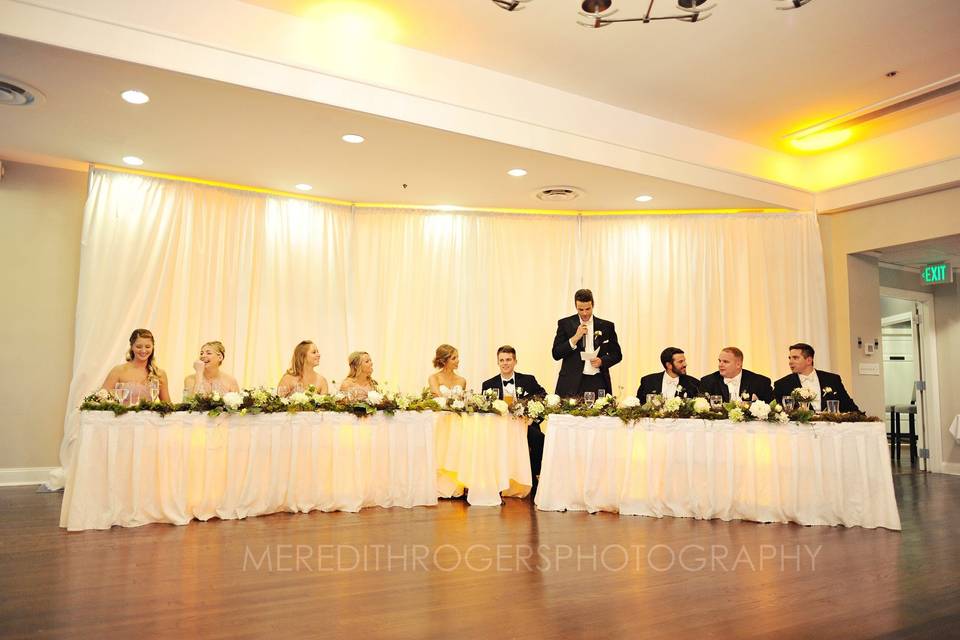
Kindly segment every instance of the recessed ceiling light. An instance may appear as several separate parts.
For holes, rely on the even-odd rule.
[[[133,166],[139,166],[144,164],[144,162],[141,158],[134,156],[124,156],[122,159],[125,164]]]
[[[522,177],[527,175],[527,171],[521,168],[514,168],[507,172],[510,176],[517,177]]]
[[[312,190],[313,187],[311,185],[303,183],[295,184],[295,188],[301,191],[308,191]]]
[[[148,95],[138,90],[128,90],[121,93],[122,99],[131,104],[146,104],[150,99]]]
[[[635,198],[635,201],[643,203],[643,202],[647,202],[652,201],[653,197],[649,195],[640,195]]]
[[[358,144],[364,142],[365,138],[363,136],[356,134],[347,134],[342,136],[342,140],[346,142],[354,144]]]

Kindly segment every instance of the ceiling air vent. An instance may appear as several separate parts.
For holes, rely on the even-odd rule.
[[[27,84],[5,76],[0,75],[0,106],[29,106],[38,104],[43,102],[44,96],[39,90]]]
[[[554,202],[560,202],[571,201],[576,199],[583,195],[583,191],[577,187],[567,186],[550,186],[539,189],[535,194],[537,198],[543,201]]]

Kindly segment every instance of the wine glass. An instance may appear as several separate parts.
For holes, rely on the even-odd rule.
[[[151,380],[149,384],[149,391],[151,403],[156,403],[159,396],[159,381],[155,380]]]
[[[584,403],[588,405],[592,405],[596,400],[596,396],[595,392],[585,392],[583,395]]]
[[[119,400],[120,404],[127,405],[127,401],[130,395],[130,389],[128,383],[118,383],[120,396]]]
[[[647,406],[648,405],[653,405],[655,400],[656,399],[658,394],[654,393],[648,393],[645,398]]]
[[[116,401],[117,402],[122,404],[124,399],[124,393],[125,388],[124,383],[117,382],[113,390],[113,396]]]

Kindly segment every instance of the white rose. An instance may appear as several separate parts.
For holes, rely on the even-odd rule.
[[[609,402],[609,396],[605,396],[597,399],[594,403],[593,407],[599,409],[605,407]]]
[[[447,398],[442,396],[440,397],[434,398],[434,402],[441,408],[446,408],[447,402]]]
[[[502,415],[508,413],[509,407],[506,402],[498,399],[492,403],[492,408],[498,413]]]
[[[677,397],[674,397],[667,400],[664,406],[664,411],[670,413],[678,411],[682,406],[683,402],[681,398]]]
[[[289,402],[293,404],[308,404],[310,400],[306,393],[302,392],[295,392],[289,396]]]
[[[781,412],[776,415],[776,418],[778,422],[783,423],[789,422],[789,416],[786,412]]]
[[[694,400],[693,408],[696,413],[703,413],[709,411],[711,407],[709,401],[705,398],[699,397]]]
[[[523,417],[525,412],[524,409],[524,405],[521,403],[515,403],[512,408],[512,414],[518,417]]]
[[[641,406],[641,401],[636,397],[631,396],[624,399],[620,402],[620,406],[624,408],[632,408]]]
[[[761,400],[757,400],[752,403],[749,408],[749,412],[755,417],[761,420],[765,420],[769,416],[771,409],[769,405]]]
[[[543,403],[534,400],[527,404],[527,412],[529,416],[533,418],[537,418],[541,416],[545,409]]]
[[[370,390],[367,394],[366,399],[368,403],[374,406],[378,406],[383,402],[384,398],[382,394],[375,390]]]
[[[566,401],[569,406],[573,406],[577,405],[578,401],[576,398],[571,398]]]
[[[240,393],[236,392],[229,392],[223,395],[223,399],[224,403],[229,409],[234,410],[238,409],[243,402],[244,398]]]
[[[469,399],[469,403],[477,407],[483,407],[487,401],[484,396],[480,394],[473,394]]]
[[[409,406],[411,402],[410,398],[404,395],[399,395],[397,398],[397,404],[400,410],[406,410]]]
[[[105,389],[100,388],[96,393],[95,396],[98,401],[102,402],[106,402],[111,400],[111,396],[110,392]]]
[[[291,402],[289,397],[284,397],[280,399],[281,404],[285,405],[289,405],[290,403]]]
[[[342,401],[346,398],[345,394],[341,392],[337,392],[333,397],[334,400],[338,402]]]
[[[438,390],[441,397],[449,397],[450,393],[451,393],[450,389],[446,386],[444,385],[440,385]]]
[[[215,402],[219,402],[221,399],[219,392],[215,391],[212,395],[212,400]]]
[[[461,410],[465,409],[465,405],[466,406],[464,401],[459,399],[457,399],[452,402],[451,408],[455,410]]]
[[[545,396],[545,400],[546,406],[552,408],[556,407],[560,404],[561,400],[560,396],[556,394],[549,394]]]
[[[517,397],[522,397],[524,392],[522,387],[517,387],[516,390]]]
[[[735,422],[740,422],[744,421],[745,416],[743,410],[738,407],[731,409],[728,413],[728,419]]]

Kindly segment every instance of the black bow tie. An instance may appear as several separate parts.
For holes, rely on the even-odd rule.
[[[509,380],[502,381],[503,386],[505,386],[509,384],[515,384],[514,379],[512,378]]]

